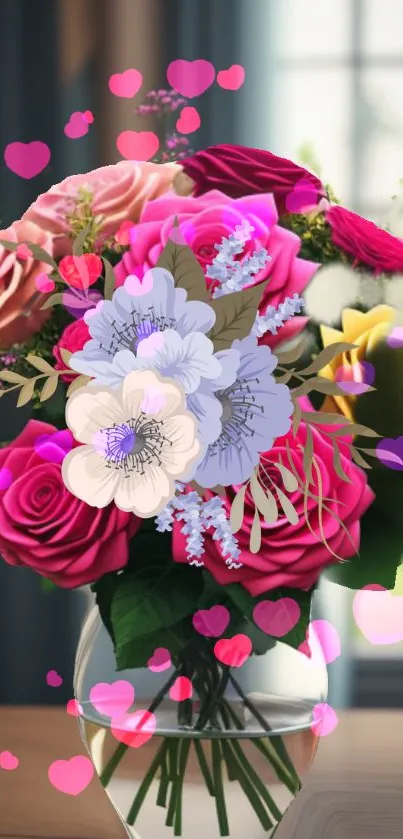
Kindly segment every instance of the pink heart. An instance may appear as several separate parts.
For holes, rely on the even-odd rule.
[[[195,107],[184,107],[181,112],[179,118],[176,123],[176,128],[178,132],[185,134],[191,133],[199,129],[201,124],[201,119],[199,114]]]
[[[58,674],[56,670],[49,670],[46,676],[46,681],[48,686],[58,688],[56,687],[60,687],[63,683],[63,678]]]
[[[76,717],[83,715],[83,709],[80,703],[75,699],[70,699],[67,703],[66,708],[67,714]]]
[[[171,62],[168,67],[167,72],[167,79],[171,87],[187,98],[193,98],[200,95],[204,92],[213,84],[215,77],[215,68],[211,62],[201,59],[193,61],[188,61],[184,59],[179,59]]]
[[[297,602],[293,598],[284,597],[275,601],[267,600],[260,601],[255,607],[253,611],[253,618],[255,623],[262,631],[271,636],[280,638],[286,635],[295,627],[299,620],[301,614],[301,610]]]
[[[60,792],[70,795],[75,796],[79,794],[88,786],[92,779],[94,774],[94,768],[91,761],[87,756],[79,755],[67,760],[57,760],[50,765],[48,771],[48,777],[51,784]]]
[[[243,85],[245,78],[245,70],[242,65],[234,64],[229,67],[228,69],[219,71],[217,75],[217,82],[220,87],[227,90],[238,90]]]
[[[154,714],[146,710],[138,710],[132,714],[125,714],[118,718],[113,720],[111,728],[112,734],[118,741],[123,743],[132,748],[139,748],[151,739],[156,729],[156,718]]]
[[[91,688],[89,697],[92,704],[99,713],[112,718],[124,714],[133,704],[135,697],[135,691],[133,685],[126,680],[118,680],[111,683],[98,683]]]
[[[84,115],[83,112],[78,111],[71,114],[69,121],[64,128],[64,133],[71,139],[77,139],[88,134],[89,128],[89,124]]]
[[[31,258],[33,254],[31,250],[25,243],[20,243],[22,244],[19,244],[16,250],[16,254],[17,258],[24,260]]]
[[[84,119],[86,120],[88,124],[92,124],[94,121],[94,117],[93,113],[89,110],[86,110],[83,114]]]
[[[27,143],[17,141],[11,143],[6,146],[4,154],[5,165],[13,172],[24,179],[30,179],[41,173],[49,163],[51,156],[51,151],[47,144],[40,141],[34,141]]]
[[[364,588],[355,594],[353,605],[353,614],[357,625],[369,642],[375,645],[386,645],[393,644],[403,641],[403,597],[396,595],[380,587]]]
[[[0,753],[0,768],[7,771],[11,771],[16,769],[19,764],[19,759],[9,751],[4,751]]]
[[[143,82],[142,74],[138,70],[131,68],[121,73],[117,73],[110,76],[109,81],[109,89],[116,96],[124,98],[132,98],[138,92]]]
[[[41,293],[50,293],[55,289],[56,285],[53,279],[43,272],[40,272],[35,278],[35,286],[37,290]]]
[[[179,676],[171,687],[169,693],[170,698],[175,701],[181,702],[191,698],[193,693],[192,683],[189,678],[183,676]]]
[[[51,434],[41,435],[35,440],[35,451],[43,460],[54,463],[62,463],[66,454],[70,452],[73,446],[73,438],[70,430],[63,430]]]
[[[219,605],[215,605],[209,609],[203,610],[198,610],[193,617],[193,625],[198,633],[206,637],[219,637],[226,629],[230,620],[230,612],[225,606]]]
[[[318,703],[313,709],[313,720],[311,728],[316,737],[328,736],[335,729],[338,724],[338,717],[335,710],[331,706],[326,703]]]
[[[123,158],[135,161],[147,161],[155,155],[159,147],[159,139],[155,133],[148,131],[138,132],[131,130],[125,130],[120,133],[117,138],[116,143],[117,148]]]
[[[286,208],[289,213],[300,214],[307,213],[315,208],[318,202],[318,191],[309,179],[303,178],[295,184],[292,190],[286,198]]]
[[[241,667],[249,657],[252,651],[252,644],[250,639],[245,634],[238,634],[229,639],[222,639],[216,642],[214,649],[215,656],[223,664],[230,667]]]
[[[172,663],[170,653],[168,649],[161,647],[155,649],[152,657],[148,661],[148,667],[151,672],[162,672],[170,668]]]

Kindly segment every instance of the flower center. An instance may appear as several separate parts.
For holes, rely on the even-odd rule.
[[[106,351],[109,355],[113,357],[121,350],[128,349],[135,353],[141,341],[156,332],[160,332],[170,329],[176,329],[176,320],[171,317],[167,317],[156,313],[154,307],[151,306],[146,314],[142,314],[137,311],[131,313],[131,319],[123,323],[119,321],[113,320],[110,325],[110,337],[107,344],[100,343],[100,348]]]
[[[109,428],[102,429],[97,433],[94,444],[98,452],[106,461],[108,467],[124,471],[127,478],[134,471],[143,476],[147,465],[162,465],[161,453],[164,446],[172,446],[172,442],[163,433],[163,422],[150,417],[142,413],[135,419],[130,419],[125,423],[119,424]]]
[[[250,423],[256,413],[262,414],[264,410],[262,405],[257,404],[256,397],[252,391],[251,384],[259,385],[260,380],[257,378],[252,381],[247,379],[237,379],[233,385],[216,394],[222,405],[222,431],[220,437],[210,448],[210,453],[214,455],[214,450],[223,449],[235,444],[243,437],[253,437],[255,432]]]

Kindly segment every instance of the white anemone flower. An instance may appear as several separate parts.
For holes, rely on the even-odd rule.
[[[203,453],[197,433],[197,420],[186,408],[186,398],[182,387],[151,370],[131,372],[124,380],[119,389],[83,387],[69,398],[66,408],[66,421],[76,440],[83,445],[76,447],[64,459],[62,469],[64,483],[72,494],[93,507],[104,508],[113,501],[119,509],[147,518],[157,515],[175,495],[175,481],[190,480]]]

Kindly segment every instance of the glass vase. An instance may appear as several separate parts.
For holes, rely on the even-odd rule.
[[[75,696],[81,707],[79,722],[81,735],[102,784],[130,837],[137,839],[167,839],[172,836],[211,839],[228,836],[235,839],[272,837],[284,814],[298,793],[317,749],[320,721],[318,713],[327,696],[327,672],[320,646],[310,633],[310,654],[297,650],[274,638],[265,654],[253,655],[241,666],[223,666],[216,658],[197,652],[193,661],[189,658],[180,674],[156,653],[148,667],[117,672],[111,639],[100,619],[98,609],[94,608],[84,626],[76,657]],[[130,689],[134,701],[129,709],[125,707],[130,698]]]

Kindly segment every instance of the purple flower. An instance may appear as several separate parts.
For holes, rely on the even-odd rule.
[[[221,405],[221,432],[217,440],[208,446],[206,453],[196,472],[195,479],[202,487],[211,488],[218,484],[226,486],[240,484],[249,478],[254,468],[258,464],[260,453],[270,450],[275,439],[286,434],[290,429],[293,406],[288,386],[276,383],[272,374],[278,361],[267,346],[258,347],[256,341],[252,336],[241,341],[234,341],[231,351],[240,354],[235,376],[230,375],[222,358],[224,374],[215,386],[220,388],[214,392]],[[228,379],[223,386],[225,374]],[[233,366],[232,356],[230,360]]]
[[[403,436],[395,438],[386,438],[379,442],[376,447],[376,453],[378,458],[383,465],[397,471],[403,471]]]

